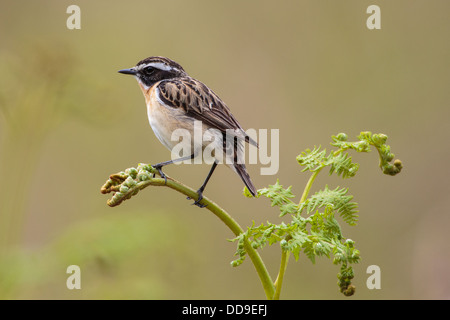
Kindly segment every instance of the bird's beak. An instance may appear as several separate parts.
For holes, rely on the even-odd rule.
[[[130,68],[128,69],[123,69],[118,71],[119,73],[132,75],[136,75],[137,73],[137,72],[134,68]]]

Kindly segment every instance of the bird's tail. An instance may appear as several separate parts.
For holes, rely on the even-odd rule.
[[[255,196],[257,192],[257,191],[251,180],[249,175],[244,164],[240,164],[236,163],[233,166],[233,167],[244,183],[252,195]]]

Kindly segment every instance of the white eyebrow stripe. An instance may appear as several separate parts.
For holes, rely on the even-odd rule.
[[[139,69],[142,69],[149,66],[165,71],[178,70],[178,69],[168,66],[166,64],[159,62],[153,62],[141,66]]]

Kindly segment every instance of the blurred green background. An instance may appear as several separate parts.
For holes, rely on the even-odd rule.
[[[313,265],[304,257],[290,260],[281,298],[291,299],[450,299],[449,176],[450,26],[448,22],[449,1],[380,0],[312,1],[132,1],[116,3],[109,1],[0,1],[0,299],[265,299],[264,291],[249,259],[237,269],[230,266],[235,249],[231,232],[213,215],[192,205],[183,196],[166,188],[149,188],[117,208],[109,208],[99,189],[110,174],[141,163],[155,163],[169,159],[170,153],[159,143],[149,127],[143,97],[135,81],[116,72],[152,55],[163,55],[178,61],[190,75],[206,83],[227,103],[244,128],[280,129],[280,170],[276,176],[259,176],[259,164],[248,168],[258,189],[277,181],[300,195],[310,175],[301,172],[294,158],[300,152],[315,145],[329,146],[330,135],[345,131],[353,140],[362,130],[388,134],[393,153],[404,162],[404,171],[394,178],[380,173],[376,152],[353,156],[362,165],[357,177],[348,181],[322,174],[313,188],[347,186],[360,206],[360,220],[356,227],[343,226],[344,235],[354,240],[363,260],[355,266],[357,291],[353,298],[344,298],[336,285],[338,268],[325,258]],[[278,210],[270,207],[268,199],[248,199],[242,196],[242,182],[222,165],[211,179],[205,194],[222,206],[243,226],[269,221],[279,223]],[[208,165],[167,167],[167,174],[197,189],[209,170]],[[264,248],[260,253],[274,279],[278,270],[280,251],[278,245]],[[366,8],[374,3],[381,7],[382,30],[368,31]],[[66,267],[73,264],[81,267],[81,290],[66,289]],[[81,30],[66,29],[67,9],[72,3],[81,7]],[[381,290],[367,290],[367,266],[375,264],[381,267]]]

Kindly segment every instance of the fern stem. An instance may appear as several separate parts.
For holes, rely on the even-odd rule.
[[[310,190],[317,176],[323,168],[324,167],[322,167],[313,172],[313,173],[307,183],[307,185],[306,185],[300,200],[299,205],[306,201],[307,198]]]
[[[275,286],[275,293],[272,300],[279,300],[283,281],[285,272],[289,259],[289,255],[290,255],[289,251],[283,250],[282,251],[279,273],[276,280],[274,284]],[[319,174],[323,167],[318,169],[313,173],[308,181],[300,200],[299,205],[303,203],[307,198],[310,190],[318,174]],[[290,239],[286,238],[287,242]]]
[[[289,258],[290,252],[285,250],[282,250],[280,266],[279,272],[276,280],[274,284],[275,286],[275,293],[272,300],[279,300],[283,281],[285,272]],[[307,198],[310,190],[318,174],[319,174],[323,167],[321,167],[315,171],[311,176],[306,185],[304,191],[300,200],[299,205],[303,203]],[[285,240],[290,240],[287,236]]]
[[[274,284],[275,286],[275,293],[273,297],[273,300],[279,300],[285,272],[289,259],[289,252],[285,250],[282,250],[281,260],[279,272],[276,280]]]

